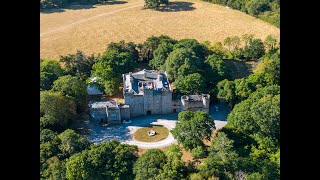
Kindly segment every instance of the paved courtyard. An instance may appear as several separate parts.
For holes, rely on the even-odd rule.
[[[136,145],[140,148],[148,149],[151,148],[159,148],[168,146],[177,143],[173,136],[170,132],[168,137],[160,141],[156,142],[144,142],[136,141],[133,137],[134,132],[138,129],[142,127],[153,125],[162,125],[170,130],[174,128],[176,124],[178,118],[176,113],[172,113],[174,114],[144,116],[131,119],[132,123],[128,124],[124,124],[107,127],[102,126],[91,121],[89,119],[84,121],[83,122],[82,126],[90,132],[87,136],[88,140],[94,143],[100,143],[103,141],[108,141],[114,139],[126,144]],[[218,105],[220,111],[216,111],[214,107],[210,107],[210,114],[213,118],[215,120],[216,128],[219,129],[226,125],[226,120],[229,110],[222,105]]]

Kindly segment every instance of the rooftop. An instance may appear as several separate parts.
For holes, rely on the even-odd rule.
[[[152,89],[157,92],[161,92],[163,90],[171,90],[166,74],[162,71],[157,72],[153,72],[145,69],[144,70],[134,73],[130,73],[132,72],[123,75],[124,87],[124,91],[127,92],[132,92],[135,94],[143,94],[144,89]]]
[[[97,102],[90,102],[89,105],[90,108],[107,108],[105,107],[112,108],[118,108],[118,105],[116,101],[101,101]]]

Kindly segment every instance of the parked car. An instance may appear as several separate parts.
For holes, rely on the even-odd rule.
[[[128,124],[132,122],[131,120],[123,120],[123,123]]]

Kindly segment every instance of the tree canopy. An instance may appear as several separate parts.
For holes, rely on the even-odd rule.
[[[62,131],[66,128],[67,128],[70,123],[74,117],[76,113],[76,106],[72,99],[70,97],[66,97],[61,94],[62,93],[57,92],[41,91],[40,94],[40,127],[45,128],[47,128],[56,131]]]
[[[54,60],[50,60],[40,59],[40,90],[50,90],[52,87],[54,81],[64,74],[64,72],[59,63],[60,62],[58,62]]]
[[[139,158],[138,159],[134,165],[133,173],[135,174],[135,179],[139,180],[150,179],[155,179],[160,173],[160,171],[164,165],[165,165],[167,160],[166,159],[165,153],[163,152],[159,149],[150,149]]]
[[[178,120],[176,124],[176,127],[172,130],[171,131],[173,135],[178,141],[178,143],[181,143],[185,149],[190,150],[191,150],[199,146],[204,147],[203,140],[210,140],[211,134],[212,136],[213,129],[215,129],[215,124],[213,120],[209,114],[205,112],[201,111],[191,112],[193,111],[183,111],[178,114]]]
[[[73,98],[77,106],[77,110],[79,111],[83,109],[86,105],[87,93],[87,88],[85,83],[78,78],[74,76],[68,75],[64,76],[62,76],[57,79],[54,83],[52,90],[53,91],[59,92],[61,93],[65,96]]]

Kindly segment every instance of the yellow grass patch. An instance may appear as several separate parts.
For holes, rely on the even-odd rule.
[[[143,9],[144,0],[126,0],[126,4],[123,0],[120,4],[97,5],[92,8],[82,9],[66,9],[62,12],[48,13],[40,13],[40,54],[41,58],[57,58],[61,55],[65,55],[71,53],[75,53],[77,49],[82,50],[87,54],[95,53],[96,54],[104,52],[108,43],[113,42],[117,42],[121,40],[130,41],[137,43],[141,43],[152,35],[157,35],[166,34],[176,39],[189,38],[194,38],[201,42],[208,40],[212,42],[222,41],[229,36],[240,36],[247,33],[263,39],[269,34],[274,34],[279,41],[280,30],[276,27],[258,19],[236,10],[229,9],[225,7],[197,0],[171,0],[171,11],[159,11]]]
[[[156,142],[165,139],[169,134],[169,130],[166,128],[162,126],[153,126],[151,127],[144,127],[137,130],[134,134],[134,139],[139,141],[146,142]],[[153,136],[149,136],[148,133],[150,130],[153,130],[157,133]]]

